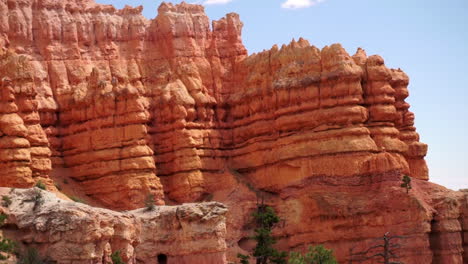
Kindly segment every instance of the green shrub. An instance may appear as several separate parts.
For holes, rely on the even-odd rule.
[[[0,227],[3,226],[5,221],[8,217],[7,215],[2,213],[1,215],[0,213]]]
[[[40,256],[36,248],[27,248],[25,251],[20,254],[19,259],[17,263],[20,264],[45,264],[48,262]]]
[[[14,252],[16,248],[16,243],[11,240],[0,236],[0,260],[5,260],[9,258],[8,254]],[[0,227],[3,226],[7,218],[7,215],[3,214],[0,214]]]
[[[35,186],[40,189],[45,190],[47,189],[45,184],[40,180],[36,183],[36,184]]]
[[[145,205],[146,211],[151,211],[155,209],[155,202],[154,195],[152,194],[148,194],[145,200]]]
[[[408,175],[404,175],[402,179],[402,183],[403,182],[400,186],[403,188],[405,188],[407,193],[409,193],[409,190],[412,189],[411,183],[411,179]]]
[[[120,251],[117,251],[111,254],[111,259],[113,264],[126,264],[122,259],[120,255]]]
[[[7,207],[9,207],[11,205],[12,201],[9,196],[5,195],[3,195],[2,198],[2,206]]]
[[[6,253],[9,254],[14,253],[17,246],[15,242],[9,239],[0,237],[0,260],[5,260],[9,258],[9,256],[2,253]]]
[[[43,196],[42,191],[38,189],[34,189],[34,196],[30,199],[25,201],[28,202],[32,202],[34,203],[33,210],[36,210],[38,206],[42,205],[44,203],[44,199]]]
[[[289,261],[287,261],[288,253],[284,251],[279,251],[272,247],[276,242],[275,238],[272,235],[272,230],[274,226],[280,222],[280,218],[276,214],[273,208],[264,204],[262,200],[262,203],[257,205],[257,211],[252,214],[256,222],[255,236],[253,238],[258,242],[254,250],[253,255],[256,259],[256,264],[334,264],[338,264],[338,263],[333,255],[333,251],[327,249],[321,245],[314,247],[309,247],[309,251],[304,255],[292,251],[289,255]],[[240,261],[240,264],[249,264],[249,256],[238,254],[237,257]]]
[[[295,252],[291,252],[288,264],[338,264],[333,254],[333,251],[325,248],[322,244],[314,247],[309,247],[308,252],[303,255],[300,253]]]
[[[86,204],[86,203],[83,199],[73,196],[68,197],[75,202],[80,203]]]
[[[249,259],[250,257],[249,256],[238,253],[237,255],[237,259],[238,257],[240,261],[240,264],[249,264],[248,258]]]

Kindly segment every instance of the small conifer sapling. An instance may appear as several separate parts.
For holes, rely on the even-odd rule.
[[[402,179],[402,182],[401,187],[406,189],[407,193],[409,193],[409,190],[412,189],[411,183],[411,179],[408,175],[404,175]]]

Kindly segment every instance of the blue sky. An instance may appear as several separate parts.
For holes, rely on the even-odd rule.
[[[341,43],[351,55],[360,47],[364,48],[368,55],[379,54],[385,59],[387,67],[402,68],[411,78],[409,89],[411,109],[416,114],[416,126],[421,136],[421,141],[429,144],[429,152],[426,159],[429,165],[431,181],[438,183],[453,189],[468,188],[468,87],[468,1],[464,0],[271,0],[189,0],[186,2],[205,4],[208,16],[212,19],[218,19],[230,12],[239,13],[244,24],[243,41],[250,53],[268,49],[273,45],[289,43],[294,38],[304,37],[314,45],[320,48],[333,43]],[[119,8],[125,5],[143,5],[145,17],[155,18],[157,8],[162,1],[158,0],[96,0],[96,2],[112,4]]]

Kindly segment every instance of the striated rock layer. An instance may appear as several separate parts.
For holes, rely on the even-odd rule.
[[[212,31],[202,6],[161,4],[157,18],[149,21],[141,16],[141,8],[125,8],[120,10],[86,1],[5,1],[1,3],[3,56],[2,71],[5,102],[13,105],[5,114],[19,115],[26,128],[31,150],[29,168],[32,174],[21,177],[27,182],[36,176],[46,177],[53,168],[79,182],[84,192],[106,206],[118,209],[132,208],[143,202],[142,193],[152,193],[163,201],[161,178],[168,199],[180,202],[194,200],[209,192],[211,179],[220,177],[226,166],[243,172],[261,189],[279,190],[290,182],[317,176],[349,177],[398,169],[416,178],[427,179],[428,173],[423,159],[428,148],[420,142],[413,126],[413,116],[404,100],[407,96],[408,78],[403,72],[386,68],[382,58],[375,56],[368,57],[361,49],[352,58],[338,43],[320,50],[303,40],[247,57],[240,37],[242,24],[235,13],[212,23]],[[123,193],[123,203],[116,205]],[[384,162],[385,167],[375,165]]]
[[[402,70],[386,68],[381,56],[368,56],[361,48],[352,57],[338,43],[319,49],[302,39],[248,57],[241,40],[242,23],[236,13],[211,23],[200,5],[162,3],[154,20],[147,20],[141,14],[141,7],[118,10],[108,5],[99,5],[90,0],[0,0],[0,186],[29,187],[40,179],[56,192],[55,185],[73,181],[74,190],[100,206],[120,210],[140,208],[149,194],[154,196],[158,204],[190,202],[214,199],[228,204],[227,233],[228,258],[234,259],[237,252],[245,252],[244,243],[254,230],[249,220],[258,200],[263,198],[279,212],[285,227],[275,231],[282,249],[305,249],[308,244],[323,243],[335,250],[340,261],[348,260],[351,247],[368,245],[374,238],[389,232],[407,236],[402,257],[411,263],[461,263],[465,243],[460,234],[466,231],[466,205],[460,193],[454,193],[427,182],[428,170],[424,159],[428,146],[420,142],[414,124],[414,115],[407,104],[409,78]],[[399,186],[403,173],[413,177],[415,188],[409,195]]]

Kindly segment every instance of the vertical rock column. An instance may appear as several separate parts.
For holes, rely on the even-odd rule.
[[[210,28],[208,19],[202,6],[189,5],[184,3],[177,5],[164,3],[158,9],[159,13],[156,19],[152,21],[148,31],[150,42],[147,47],[149,56],[152,60],[146,58],[143,65],[145,84],[151,90],[153,119],[151,132],[153,136],[156,163],[158,168],[158,174],[164,183],[165,191],[170,199],[179,202],[199,200],[207,191],[205,175],[215,173],[223,168],[223,161],[216,158],[220,142],[220,136],[217,130],[215,110],[218,103],[214,97],[221,84],[218,74],[223,67],[216,49],[217,43]],[[232,23],[239,22],[234,16],[229,18]]]
[[[33,75],[30,59],[26,56],[8,52],[5,52],[0,59],[0,71],[4,76],[1,80],[1,104],[0,113],[2,113],[1,121],[2,139],[0,146],[1,156],[6,169],[0,172],[10,175],[17,175],[17,179],[9,179],[13,176],[6,176],[4,184],[8,184],[8,186],[25,187],[31,186],[32,180],[38,181],[40,178],[51,187],[53,187],[52,183],[48,177],[51,170],[50,152],[49,145],[46,135],[40,124],[40,119],[38,111],[38,102],[36,99],[36,88],[34,84]]]
[[[159,180],[156,176],[153,152],[147,143],[148,129],[146,125],[150,119],[148,110],[149,104],[146,98],[140,95],[140,88],[126,81],[118,82],[117,78],[111,76],[113,71],[107,62],[102,62],[92,70],[86,82],[82,81],[77,86],[83,88],[74,90],[73,98],[68,105],[63,104],[60,119],[64,164],[70,171],[71,177],[78,181],[86,194],[105,206],[120,210],[142,207],[147,195],[153,194],[157,203],[163,204],[163,196],[162,187]]]
[[[376,143],[379,149],[383,153],[379,156],[383,158],[379,164],[393,164],[390,166],[386,165],[386,167],[397,169],[404,173],[408,173],[408,165],[402,154],[406,152],[408,148],[406,144],[399,139],[399,130],[395,127],[395,122],[397,118],[397,110],[395,106],[395,91],[390,84],[391,78],[391,71],[385,66],[384,61],[379,55],[374,55],[367,58],[364,68],[365,69],[364,92],[364,102],[369,112],[369,119],[367,122],[367,126],[371,133],[371,137]],[[364,53],[364,50],[358,50],[358,53]],[[386,170],[382,167],[382,171]]]
[[[426,156],[428,148],[427,144],[419,142],[419,136],[414,125],[414,114],[409,109],[410,105],[404,101],[409,95],[407,87],[409,82],[409,78],[404,72],[398,69],[399,70],[392,70],[391,73],[392,77],[391,82],[392,87],[395,89],[395,97],[396,101],[395,104],[397,111],[397,116],[396,125],[400,132],[399,134],[399,138],[408,145],[408,149],[404,154],[405,157],[409,165],[411,176],[419,179],[428,180],[428,168],[424,157]]]
[[[31,167],[31,163],[30,142],[26,139],[28,130],[25,126],[23,121],[18,114],[18,108],[14,101],[15,101],[14,91],[11,85],[11,80],[6,77],[2,77],[0,84],[0,186],[23,187],[30,187],[33,183]]]
[[[27,129],[27,134],[26,139],[30,142],[31,148],[30,150],[31,154],[31,162],[32,176],[35,178],[41,178],[47,182],[49,179],[49,174],[52,169],[51,160],[50,161],[51,152],[49,148],[49,143],[46,135],[40,123],[40,118],[38,110],[38,101],[35,99],[36,95],[36,91],[31,80],[19,80],[15,89],[16,97],[16,101],[19,111],[18,115],[22,118]]]
[[[433,253],[433,263],[436,264],[448,263],[453,264],[459,264],[466,263],[463,259],[463,226],[459,220],[461,215],[463,215],[463,210],[460,206],[460,201],[455,197],[448,195],[444,195],[433,199],[433,206],[435,210],[435,213],[431,222],[431,230],[429,234],[430,246]]]

